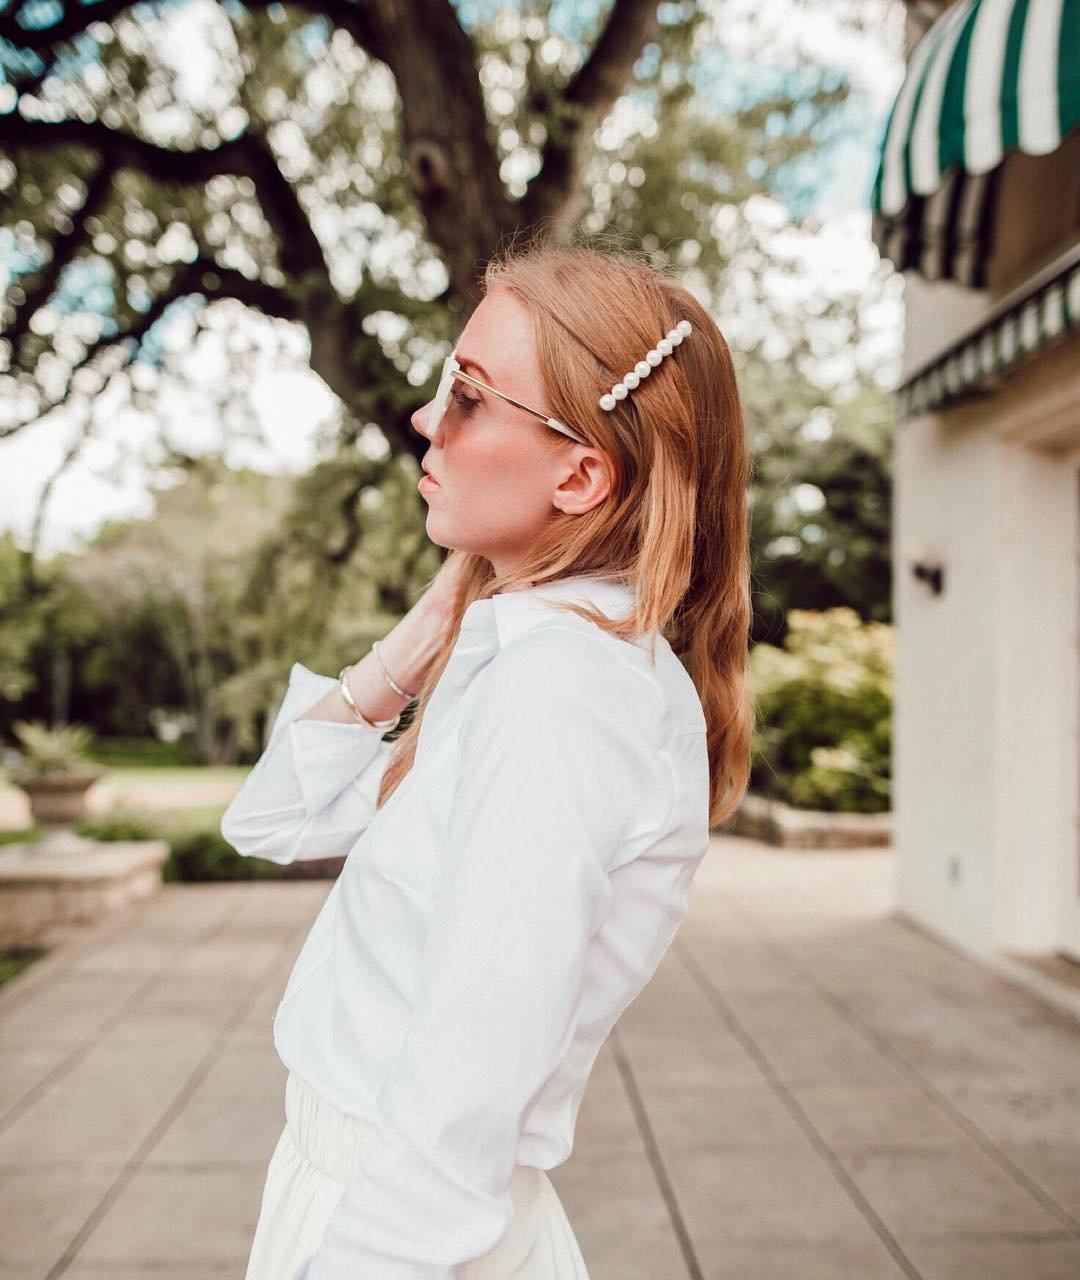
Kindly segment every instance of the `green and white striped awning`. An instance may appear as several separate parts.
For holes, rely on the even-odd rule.
[[[905,80],[894,103],[884,135],[871,201],[874,243],[902,270],[916,268],[930,279],[947,278],[982,288],[990,250],[1001,161],[1012,148],[1035,156],[1053,152],[1080,123],[1080,0],[957,0],[932,23],[912,51]]]
[[[1080,239],[1074,246],[1014,291],[1000,300],[975,328],[957,335],[947,348],[908,375],[896,393],[898,412],[901,419],[942,408],[973,397],[992,395],[1014,369],[1049,346],[1067,339],[1071,332],[1080,330]]]

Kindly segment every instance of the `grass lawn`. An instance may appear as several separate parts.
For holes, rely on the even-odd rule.
[[[0,949],[0,985],[8,981],[34,961],[48,953],[45,947],[19,947],[17,948]]]
[[[129,786],[141,787],[158,785],[169,786],[190,785],[194,783],[234,783],[238,785],[250,771],[251,765],[209,767],[205,766],[135,767],[110,768],[109,773],[103,777],[98,785],[108,784],[112,788],[120,789]]]
[[[106,821],[111,817],[120,817],[145,824],[155,837],[167,838],[187,835],[197,832],[219,829],[225,805],[211,805],[164,809],[125,808],[121,813],[101,815],[101,820]],[[0,829],[0,845],[33,841],[40,838],[40,829],[36,828]]]
[[[205,785],[213,788],[238,787],[251,768],[244,765],[231,767],[171,766],[164,767],[136,766],[111,769],[95,786],[95,791],[107,793],[110,801],[107,811],[90,813],[90,821],[124,817],[143,822],[156,833],[166,838],[198,831],[217,830],[226,802],[218,797],[211,797],[209,802],[200,803],[198,795],[179,796],[189,789]],[[33,829],[0,829],[0,845],[35,839],[39,833]],[[131,803],[135,795],[148,789],[158,792],[155,803]],[[11,785],[0,769],[0,801]],[[177,792],[178,803],[171,803],[169,792]]]

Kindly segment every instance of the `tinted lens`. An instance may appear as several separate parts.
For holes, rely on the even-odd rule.
[[[428,425],[428,430],[432,435],[437,430],[447,407],[452,389],[455,364],[454,353],[450,353],[444,361],[439,383],[433,400]]]

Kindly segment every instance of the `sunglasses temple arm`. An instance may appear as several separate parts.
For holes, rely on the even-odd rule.
[[[564,424],[526,405],[505,393],[490,386],[474,376],[456,369],[454,376],[460,378],[477,387],[493,394],[544,422],[548,426],[567,435],[581,443],[588,443],[579,435],[573,432]]]

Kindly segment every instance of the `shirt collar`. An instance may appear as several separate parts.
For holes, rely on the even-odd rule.
[[[503,647],[532,626],[566,611],[551,606],[551,602],[565,600],[594,607],[613,620],[621,619],[634,609],[638,597],[633,587],[614,575],[576,574],[536,585],[500,593],[470,603],[463,616],[462,631],[485,633],[498,649]]]
[[[417,745],[417,758],[427,751],[437,726],[445,723],[465,690],[477,674],[503,647],[530,627],[564,612],[552,606],[553,600],[570,600],[593,605],[613,620],[625,616],[636,604],[636,593],[632,587],[612,575],[596,576],[580,574],[475,600],[465,608],[457,638],[446,665],[429,699],[421,724]]]

